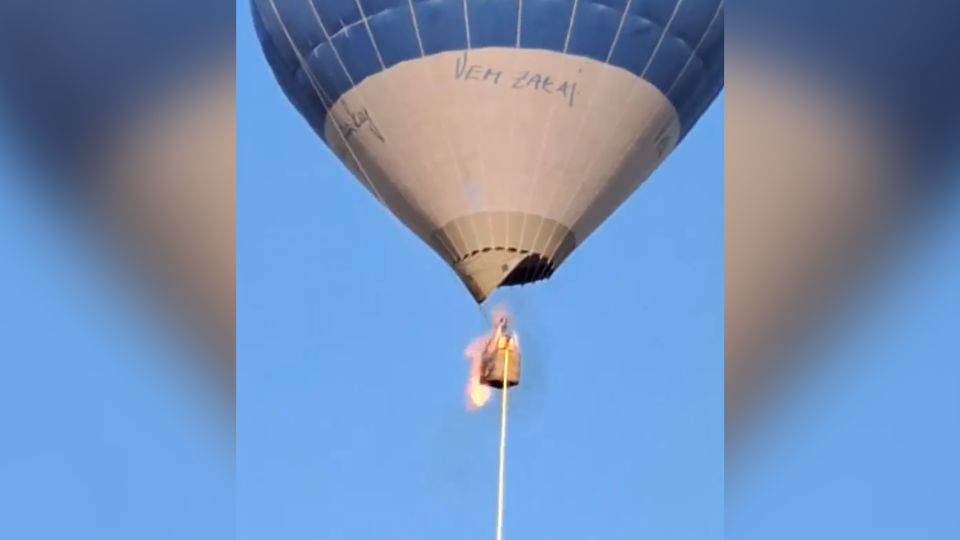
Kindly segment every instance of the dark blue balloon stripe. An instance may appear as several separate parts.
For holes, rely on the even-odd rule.
[[[126,124],[129,114],[168,92],[168,84],[175,84],[209,58],[209,53],[219,49],[225,58],[235,47],[235,5],[225,0],[102,0],[86,2],[22,0],[0,2],[0,88],[12,116],[19,120],[23,135],[40,152],[56,156],[72,166],[95,158]]]

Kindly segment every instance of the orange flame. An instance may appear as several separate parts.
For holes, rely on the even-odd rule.
[[[466,404],[468,410],[476,410],[484,406],[488,401],[491,395],[491,389],[480,382],[483,353],[490,336],[487,334],[473,340],[465,351],[465,355],[471,362],[470,370],[466,388]]]

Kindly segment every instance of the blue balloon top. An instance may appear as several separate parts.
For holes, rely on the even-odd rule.
[[[226,0],[101,0],[95,2],[28,0],[10,0],[0,3],[0,94],[21,123],[24,134],[33,138],[39,150],[72,162],[88,158],[109,135],[112,128],[135,103],[162,92],[167,82],[176,80],[209,51],[219,48],[229,52],[234,50],[235,4]]]
[[[400,62],[443,52],[495,47],[513,47],[556,51],[606,62],[632,72],[656,86],[676,108],[684,136],[723,88],[723,41],[724,29],[722,0],[253,0],[254,20],[266,57],[286,94],[322,138],[327,109],[345,93],[363,80]],[[307,62],[320,92],[301,67]]]
[[[731,34],[745,46],[770,52],[787,68],[795,64],[807,65],[848,89],[856,98],[875,107],[903,137],[918,161],[937,161],[953,149],[960,119],[960,1],[927,2],[848,0],[741,0],[737,7],[737,16],[731,23]]]

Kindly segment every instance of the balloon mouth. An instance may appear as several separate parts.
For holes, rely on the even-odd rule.
[[[539,254],[534,253],[526,256],[506,277],[500,285],[503,286],[513,286],[529,284],[551,277],[557,267],[550,258]]]
[[[524,285],[549,278],[563,259],[571,253],[576,244],[570,229],[556,220],[533,214],[508,211],[485,211],[462,216],[435,230],[431,237],[433,248],[444,257],[462,280],[477,303],[483,303],[493,290],[502,286]]]
[[[524,285],[547,279],[552,275],[558,265],[557,260],[538,253],[519,253],[516,249],[490,248],[453,265],[455,269],[478,304],[482,304],[494,290],[500,287]]]

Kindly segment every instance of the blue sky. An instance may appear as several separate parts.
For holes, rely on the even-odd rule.
[[[149,309],[140,284],[118,264],[122,262],[79,212],[71,215],[45,196],[39,175],[27,166],[10,130],[0,128],[0,539],[27,539],[168,540],[172,538],[231,539],[233,519],[233,451],[225,442],[222,421],[213,408],[216,398],[188,366],[198,354],[189,348],[157,310]]]
[[[463,388],[468,366],[462,350],[486,325],[478,309],[451,270],[354,181],[284,98],[259,50],[247,13],[242,9],[238,21],[238,525],[241,539],[490,538],[494,533],[498,413],[496,405],[470,415],[463,408]],[[723,518],[723,293],[723,107],[720,99],[684,143],[645,186],[569,259],[549,282],[510,291],[501,297],[515,311],[524,349],[524,382],[512,398],[508,439],[505,536],[511,538],[698,539],[719,537]]]
[[[960,368],[960,280],[960,197],[949,198],[892,258],[850,313],[834,322],[835,336],[807,352],[801,363],[816,361],[820,369],[800,373],[776,402],[767,403],[766,420],[748,442],[737,475],[727,474],[726,518],[727,538],[739,540],[805,540],[813,538],[847,538],[948,540],[960,537],[960,433],[958,429]]]

